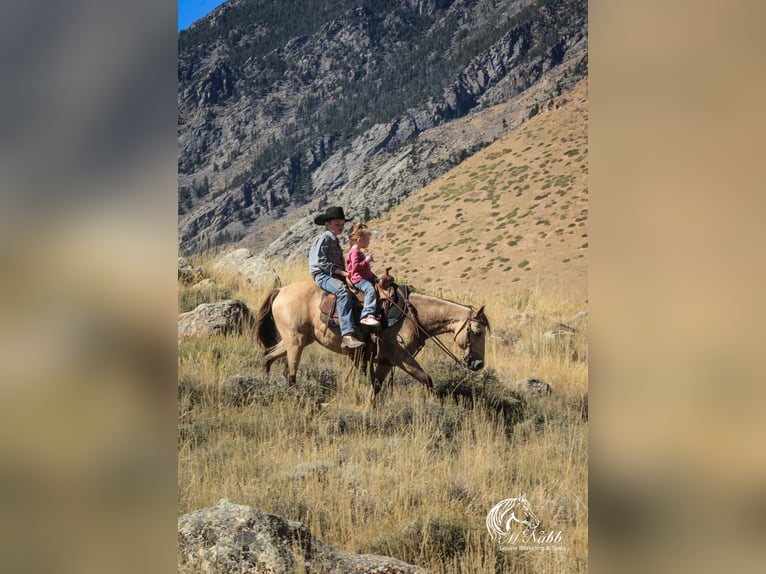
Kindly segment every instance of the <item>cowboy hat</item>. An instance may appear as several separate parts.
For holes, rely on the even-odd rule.
[[[332,206],[327,209],[326,212],[315,217],[314,223],[318,225],[322,225],[326,222],[335,219],[342,219],[347,222],[352,220],[345,217],[342,207]]]

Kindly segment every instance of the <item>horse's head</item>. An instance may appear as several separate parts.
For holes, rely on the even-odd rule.
[[[485,340],[487,332],[489,329],[489,323],[484,312],[483,305],[478,311],[471,309],[468,316],[465,321],[456,332],[455,339],[459,347],[464,350],[463,359],[464,363],[470,370],[477,371],[484,367]]]

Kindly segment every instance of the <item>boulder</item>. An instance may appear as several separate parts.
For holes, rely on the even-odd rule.
[[[222,302],[212,303],[202,303],[192,310],[180,315],[178,326],[178,336],[202,336],[240,334],[251,331],[254,326],[254,320],[247,306],[239,300],[227,300]]]
[[[233,502],[223,498],[214,507],[198,510],[181,516],[178,520],[178,532],[180,564],[179,572],[253,573],[272,572],[331,572],[339,574],[363,573],[420,573],[426,570],[393,558],[375,555],[357,555],[342,553],[313,537],[309,529],[301,523],[263,512],[255,508]]]
[[[255,256],[246,247],[231,252],[224,256],[214,265],[213,269],[217,274],[234,276],[243,280],[248,285],[272,289],[281,287],[281,281],[275,270],[270,266],[264,258]]]
[[[204,272],[201,266],[194,267],[185,257],[179,257],[177,265],[178,267],[178,280],[182,282],[185,285],[191,285],[204,279]]]
[[[196,290],[213,290],[218,289],[218,285],[210,278],[206,278],[192,285],[191,289]]]
[[[519,393],[527,395],[537,395],[542,396],[552,394],[552,387],[546,382],[544,380],[533,377],[527,377],[514,382],[512,386],[512,390]]]

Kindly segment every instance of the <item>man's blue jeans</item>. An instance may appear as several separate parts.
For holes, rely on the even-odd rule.
[[[343,281],[335,277],[322,275],[315,278],[315,282],[324,290],[336,295],[340,330],[342,335],[355,335],[355,326],[353,316],[353,296]]]

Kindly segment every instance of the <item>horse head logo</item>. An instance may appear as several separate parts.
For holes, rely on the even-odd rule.
[[[494,506],[489,512],[486,519],[486,525],[493,541],[502,539],[510,534],[515,522],[516,523],[530,529],[536,529],[540,524],[540,520],[533,511],[530,504],[523,494],[520,496],[503,500]]]

